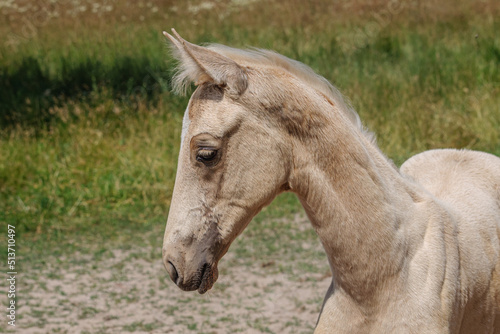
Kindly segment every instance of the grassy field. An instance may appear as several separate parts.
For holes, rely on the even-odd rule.
[[[169,93],[172,65],[161,31],[174,27],[187,39],[195,43],[215,42],[238,47],[253,46],[271,49],[307,64],[336,85],[352,102],[367,127],[376,133],[380,147],[398,164],[417,152],[438,147],[470,148],[500,154],[500,4],[496,1],[445,1],[437,5],[430,1],[298,1],[190,1],[186,2],[162,1],[118,2],[80,1],[56,1],[33,5],[30,1],[3,2],[1,6],[0,29],[4,41],[0,47],[0,221],[16,226],[24,266],[43,261],[47,255],[55,255],[106,242],[104,248],[133,243],[139,234],[152,232],[159,247],[175,177],[182,114],[188,99]],[[266,238],[268,218],[285,216],[302,210],[292,194],[280,197],[251,224],[246,234],[253,241],[265,239],[272,254],[274,239]]]
[[[233,332],[310,333],[328,283],[328,266],[317,237],[300,213],[302,209],[293,194],[283,195],[256,217],[221,262],[221,277],[208,295],[185,294],[169,282],[160,260],[162,237],[174,182],[182,116],[189,97],[175,96],[169,91],[173,65],[161,32],[172,27],[193,43],[215,42],[238,47],[252,46],[271,49],[307,64],[331,81],[351,100],[366,126],[376,133],[380,148],[399,165],[412,154],[431,148],[448,147],[476,149],[500,155],[500,4],[497,0],[393,1],[370,0],[338,1],[260,0],[120,1],[112,0],[46,1],[0,1],[0,223],[16,225],[17,269],[20,274],[18,298],[20,327],[23,333],[106,333],[140,332],[216,333]],[[0,241],[5,246],[7,228],[3,229]],[[7,332],[8,326],[2,321],[0,332]],[[0,294],[0,303],[5,305],[6,294]],[[0,260],[5,262],[6,252],[1,251]]]

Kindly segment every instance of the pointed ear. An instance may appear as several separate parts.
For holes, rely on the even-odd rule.
[[[194,81],[196,85],[206,82],[211,82],[220,86],[226,86],[230,92],[239,96],[245,91],[248,85],[247,75],[245,69],[229,58],[207,48],[192,44],[181,38],[173,28],[172,31],[176,38],[165,32],[163,32],[172,44],[172,50],[174,55],[180,62],[178,73],[174,77],[174,86],[177,91],[183,92],[189,83]]]

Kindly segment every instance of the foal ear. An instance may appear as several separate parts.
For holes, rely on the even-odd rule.
[[[174,78],[174,85],[178,91],[183,91],[188,81],[194,81],[196,85],[206,82],[212,82],[217,85],[222,86],[226,86],[230,92],[239,96],[245,91],[248,85],[247,75],[245,69],[239,65],[233,60],[207,48],[192,44],[186,41],[172,28],[172,31],[176,38],[165,32],[162,33],[171,41],[173,47],[174,55],[180,62],[180,70]]]

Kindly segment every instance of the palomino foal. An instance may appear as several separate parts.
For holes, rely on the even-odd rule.
[[[398,170],[379,150],[369,134],[363,130],[357,115],[344,101],[335,88],[304,65],[272,52],[259,50],[244,51],[217,45],[202,47],[190,44],[173,31],[175,37],[166,34],[181,65],[173,83],[179,92],[192,81],[198,85],[185,112],[176,181],[163,243],[163,261],[172,280],[183,290],[204,293],[211,288],[218,277],[217,264],[232,243],[257,213],[281,192],[290,191],[297,194],[327,253],[333,275],[316,328],[317,333],[500,333],[500,244],[500,159],[492,155],[473,151],[439,150],[425,152],[410,159]]]

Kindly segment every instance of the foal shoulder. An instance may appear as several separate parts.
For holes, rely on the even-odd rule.
[[[454,252],[446,253],[446,264],[454,263],[454,270],[447,270],[446,282],[450,284],[451,290],[460,291],[462,307],[468,311],[460,321],[463,328],[475,328],[474,332],[481,332],[480,328],[489,324],[500,308],[500,158],[490,154],[476,151],[447,149],[427,151],[412,157],[401,166],[401,173],[412,179],[428,190],[437,199],[431,201],[446,211],[449,217],[456,225],[443,235],[443,242],[452,229],[453,239],[445,244],[456,244],[447,249],[461,249],[453,256],[461,263],[457,266],[449,257]],[[496,305],[499,309],[492,311],[477,305]],[[447,226],[444,220],[442,226]],[[478,319],[483,319],[478,324]]]

